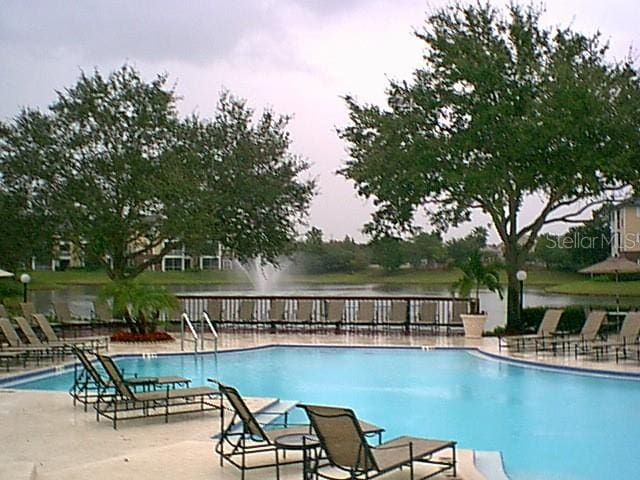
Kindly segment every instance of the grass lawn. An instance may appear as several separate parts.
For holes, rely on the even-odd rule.
[[[404,270],[392,273],[374,269],[351,274],[343,273],[312,275],[289,275],[285,280],[290,283],[326,285],[337,284],[357,285],[370,284],[395,285],[451,285],[460,275],[459,270],[438,271]],[[243,273],[235,271],[198,271],[176,272],[157,272],[147,271],[137,278],[144,283],[164,285],[178,284],[187,285],[213,285],[217,284],[246,285],[250,283]],[[30,287],[36,289],[46,289],[62,287],[66,285],[101,285],[109,282],[108,276],[102,271],[67,270],[63,272],[37,271],[32,273],[32,283]],[[573,282],[585,278],[577,274],[546,271],[531,271],[527,280],[527,285],[546,286]],[[503,274],[502,282],[506,285],[506,278]]]
[[[219,284],[247,284],[248,280],[240,273],[233,271],[198,271],[176,272],[157,272],[147,271],[136,278],[141,282],[149,284],[165,285],[180,284],[184,285]],[[40,289],[58,288],[67,285],[102,285],[111,281],[104,271],[67,270],[63,272],[41,271],[31,272],[32,282],[29,288]]]
[[[640,281],[622,281],[617,283],[612,280],[601,280],[596,279],[592,280],[587,280],[575,281],[551,286],[545,289],[551,293],[586,295],[609,295],[630,296],[635,296],[640,297]]]

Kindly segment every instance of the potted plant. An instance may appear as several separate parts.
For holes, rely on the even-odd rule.
[[[463,297],[468,297],[472,291],[475,293],[474,311],[461,315],[466,338],[481,338],[487,318],[486,312],[480,310],[479,293],[481,288],[485,288],[492,292],[496,292],[502,301],[503,296],[499,278],[499,270],[498,265],[494,262],[487,262],[480,251],[474,251],[463,261],[455,263],[462,273],[462,275],[451,287],[453,295],[458,294]]]

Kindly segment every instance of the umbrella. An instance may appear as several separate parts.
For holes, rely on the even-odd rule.
[[[0,269],[0,278],[9,278],[14,276],[14,274],[10,272]]]
[[[623,257],[610,257],[603,261],[579,270],[580,273],[597,274],[609,274],[614,273],[616,284],[619,280],[619,274],[623,273],[640,273],[640,265]],[[616,305],[619,305],[619,296],[616,288]]]

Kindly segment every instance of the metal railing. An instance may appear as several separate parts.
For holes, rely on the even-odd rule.
[[[309,295],[258,295],[249,293],[245,295],[220,293],[211,295],[183,294],[178,295],[183,310],[195,319],[203,312],[207,312],[206,320],[214,330],[219,330],[221,326],[233,328],[242,327],[258,328],[263,327],[276,331],[280,328],[289,328],[296,325],[302,328],[323,327],[333,326],[337,330],[368,326],[372,329],[399,328],[403,327],[406,333],[430,328],[433,333],[450,333],[462,331],[462,324],[459,314],[477,311],[476,299],[411,295],[394,296],[390,295],[363,296]],[[334,311],[337,303],[340,309],[339,319]],[[201,333],[205,330],[202,324]]]
[[[198,350],[198,341],[199,337],[187,313],[183,312],[180,317],[181,323],[181,350],[184,351],[184,347],[185,341],[192,341],[194,344],[194,350],[197,354]],[[190,334],[191,334],[191,338],[186,338],[185,333],[185,325],[187,326]]]
[[[185,310],[181,315],[181,350],[184,351],[185,342],[194,342],[194,352],[198,353],[198,344],[200,344],[201,351],[205,349],[205,343],[206,339],[205,332],[205,326],[212,335],[214,344],[214,353],[217,354],[218,348],[218,341],[219,335],[210,318],[206,311],[202,312],[199,328],[199,335],[187,312]],[[186,335],[187,333],[191,336]]]
[[[204,345],[205,339],[204,330],[205,324],[210,332],[212,333],[214,344],[214,353],[218,353],[218,340],[219,336],[217,331],[213,324],[209,315],[207,311],[203,309],[200,325],[201,329],[200,331],[201,347],[204,351]]]

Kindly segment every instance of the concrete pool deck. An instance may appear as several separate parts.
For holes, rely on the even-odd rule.
[[[71,399],[67,393],[0,389],[0,418],[2,445],[0,449],[0,478],[60,480],[67,479],[122,479],[135,478],[140,480],[166,478],[240,480],[239,471],[231,466],[219,467],[218,456],[213,453],[214,441],[209,438],[220,430],[218,412],[171,417],[167,425],[162,419],[145,419],[122,423],[115,431],[107,421],[96,422],[92,408],[86,414],[81,406],[73,407]],[[281,344],[368,346],[404,346],[474,348],[487,353],[517,360],[532,361],[557,366],[640,374],[640,364],[633,363],[598,362],[582,358],[529,354],[508,356],[508,350],[500,352],[495,337],[472,340],[459,337],[386,335],[312,334],[283,333],[274,335],[264,332],[223,332],[219,341],[219,350]],[[175,352],[180,350],[180,342],[139,345],[113,343],[110,354]],[[461,450],[459,457],[459,479],[476,480],[484,478],[473,466],[473,451]],[[275,472],[269,469],[248,472],[246,480],[275,478]],[[289,466],[284,471],[283,480],[301,478],[300,466]],[[270,399],[250,398],[250,407],[257,410],[268,403]],[[409,478],[405,470],[385,477],[389,479]],[[21,369],[14,369],[9,375],[20,373]],[[452,478],[449,474],[434,478]],[[7,377],[3,371],[0,378]]]

